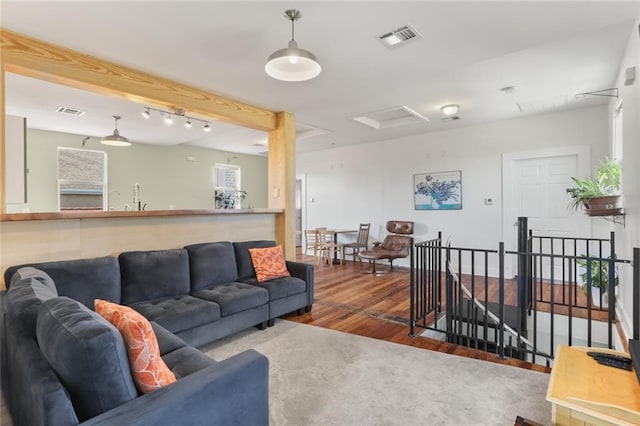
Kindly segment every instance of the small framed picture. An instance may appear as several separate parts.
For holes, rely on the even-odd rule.
[[[456,171],[437,172],[418,174],[414,174],[414,204],[416,210],[458,210],[462,209],[462,195],[461,170]]]

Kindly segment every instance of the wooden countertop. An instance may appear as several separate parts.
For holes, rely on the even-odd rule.
[[[232,209],[172,210],[125,211],[75,211],[53,212],[19,213],[8,213],[0,214],[0,222],[19,221],[48,220],[89,219],[145,217],[181,216],[224,215],[261,214],[276,214],[283,213],[284,209],[262,208],[255,208],[251,209]]]
[[[624,424],[635,425],[640,424],[640,386],[634,371],[628,371],[601,365],[585,353],[589,350],[615,353],[620,355],[629,356],[628,354],[599,348],[584,348],[560,346],[552,370],[546,399],[551,402],[614,424]]]

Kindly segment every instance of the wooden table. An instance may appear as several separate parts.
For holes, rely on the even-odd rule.
[[[640,385],[634,371],[627,371],[599,364],[585,353],[590,350],[601,352],[609,352],[629,357],[629,354],[598,348],[571,347],[560,345],[554,363],[547,392],[546,399],[552,403],[552,424],[557,425],[640,425]]]

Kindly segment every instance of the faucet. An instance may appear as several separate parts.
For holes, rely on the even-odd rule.
[[[138,207],[137,208],[138,211],[142,210],[141,205],[141,188],[140,183],[135,182],[133,189],[133,202],[134,208]]]

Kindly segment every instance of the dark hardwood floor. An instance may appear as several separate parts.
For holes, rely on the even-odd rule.
[[[414,337],[409,336],[409,273],[407,269],[398,268],[382,276],[374,276],[365,272],[370,268],[364,262],[361,269],[358,262],[348,262],[344,265],[331,266],[324,264],[317,265],[315,271],[315,301],[312,312],[299,316],[293,314],[286,317],[288,320],[429,350],[431,350],[544,372],[550,372],[549,368],[513,359],[500,360],[496,355],[420,336]],[[298,261],[313,263],[313,256],[302,256],[298,249]],[[388,270],[388,266],[382,266],[381,270]],[[509,297],[515,297],[512,290]]]

